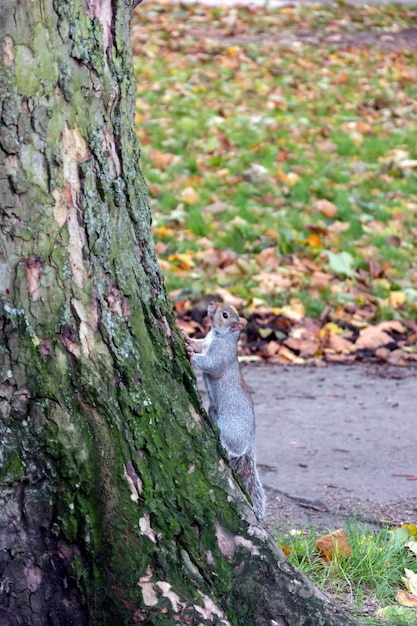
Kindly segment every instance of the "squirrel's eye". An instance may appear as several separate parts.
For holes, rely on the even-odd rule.
[[[228,314],[227,312],[223,312],[223,314],[222,312],[223,318],[227,319],[228,318]]]

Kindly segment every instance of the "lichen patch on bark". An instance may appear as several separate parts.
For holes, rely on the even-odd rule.
[[[143,535],[147,536],[152,542],[152,543],[156,544],[157,540],[156,535],[151,526],[150,520],[150,516],[147,514],[139,519],[139,525],[142,536]]]
[[[84,266],[83,251],[87,246],[87,242],[85,232],[83,225],[79,223],[79,212],[81,212],[80,201],[80,196],[81,186],[79,172],[79,164],[91,158],[91,153],[88,145],[77,126],[71,129],[65,124],[61,137],[61,153],[63,161],[63,171],[65,183],[65,197],[68,211],[67,215],[69,238],[68,252],[70,260],[72,275],[75,283],[78,287],[82,288],[86,279],[87,273]]]
[[[40,257],[33,253],[25,260],[26,273],[27,285],[27,289],[33,301],[39,300],[40,294],[40,280],[42,273],[43,263]]]
[[[141,480],[135,471],[133,467],[132,463],[126,463],[124,470],[124,477],[128,483],[129,489],[131,493],[131,499],[136,502],[138,502],[143,491],[143,484]]]
[[[71,304],[79,320],[79,336],[82,352],[86,357],[91,358],[96,354],[97,348],[94,334],[97,328],[98,317],[97,314],[97,307],[93,304],[91,304],[86,307],[78,300],[72,297]]]
[[[67,220],[67,208],[64,202],[63,197],[61,193],[58,189],[54,189],[52,193],[55,200],[55,203],[53,207],[54,218],[60,229],[64,226]]]
[[[179,597],[172,589],[171,584],[165,581],[156,581],[156,585],[161,591],[163,597],[167,598],[171,602],[172,608],[175,612],[181,610],[183,603],[181,603]]]
[[[224,557],[233,558],[236,548],[236,539],[233,534],[224,529],[218,521],[219,520],[215,520],[215,529],[218,546]]]
[[[104,153],[107,157],[107,160],[109,171],[110,176],[112,180],[114,180],[121,175],[122,170],[120,160],[117,152],[116,145],[116,141],[114,133],[109,130],[105,124],[102,128],[103,148]]]
[[[9,69],[13,64],[15,59],[16,53],[13,40],[10,36],[6,35],[3,40],[3,64],[5,69]]]
[[[235,539],[236,545],[241,546],[250,551],[252,555],[254,555],[259,556],[260,554],[258,547],[251,541],[239,535],[235,537]]]
[[[223,612],[214,602],[211,598],[204,594],[200,592],[201,597],[203,601],[203,607],[198,605],[194,605],[194,609],[200,614],[201,614],[203,618],[212,622],[216,616],[217,617],[220,618],[220,622],[226,626],[231,626],[229,621],[226,618]]]
[[[98,19],[102,26],[103,32],[103,43],[105,51],[112,46],[113,42],[112,27],[113,13],[111,0],[85,0],[85,8],[89,17]]]

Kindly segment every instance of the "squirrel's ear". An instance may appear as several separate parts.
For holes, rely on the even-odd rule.
[[[246,325],[247,324],[247,320],[243,318],[239,318],[239,322],[234,322],[231,327],[232,332],[233,331],[237,331],[237,330],[241,331]]]

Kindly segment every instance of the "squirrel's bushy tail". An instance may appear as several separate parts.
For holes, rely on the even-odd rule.
[[[251,499],[253,508],[256,515],[259,519],[263,518],[265,511],[265,495],[256,467],[256,460],[254,454],[247,454],[240,457],[234,457],[230,458],[230,464],[233,470],[240,476]]]

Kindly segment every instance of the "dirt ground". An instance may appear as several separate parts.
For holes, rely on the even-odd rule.
[[[358,364],[352,365],[326,365],[319,367],[251,364],[241,367],[255,403],[257,463],[268,499],[266,521],[271,529],[286,530],[313,526],[321,530],[332,530],[345,526],[348,519],[356,518],[374,527],[387,522],[394,524],[409,522],[417,523],[417,369]]]

